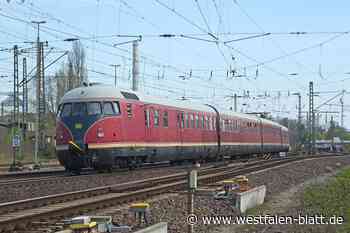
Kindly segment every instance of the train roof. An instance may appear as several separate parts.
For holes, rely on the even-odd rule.
[[[64,95],[61,100],[61,103],[66,102],[87,101],[91,99],[126,99],[140,101],[147,103],[151,103],[169,106],[186,109],[200,111],[211,112],[215,113],[213,109],[206,105],[198,104],[187,101],[178,101],[160,97],[156,97],[142,94],[142,93],[129,90],[125,90],[116,88],[111,86],[101,85],[93,85],[95,86],[82,87],[76,88],[71,90]]]
[[[165,98],[151,96],[129,90],[125,90],[116,88],[112,86],[102,85],[92,85],[94,86],[80,87],[68,91],[62,98],[60,103],[69,102],[86,101],[100,99],[128,99],[145,102],[146,103],[151,103],[180,108],[184,109],[214,113],[213,109],[207,105],[195,103],[188,101],[172,100]],[[230,111],[221,111],[218,109],[221,115],[237,117],[255,121],[262,120],[265,124],[269,124],[275,126],[282,127],[285,131],[287,128],[275,122],[255,116],[247,114]]]

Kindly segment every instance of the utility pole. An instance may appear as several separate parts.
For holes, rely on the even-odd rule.
[[[293,93],[293,95],[297,95],[298,97],[298,114],[297,131],[298,135],[297,137],[298,143],[297,147],[299,148],[297,149],[300,149],[302,138],[302,129],[301,131],[302,123],[302,118],[301,113],[302,115],[301,108],[301,93]]]
[[[133,43],[133,47],[132,45],[133,51],[133,58],[132,75],[132,90],[134,91],[138,91],[138,87],[139,71],[139,54],[138,50],[139,40],[134,40]]]
[[[341,110],[341,127],[344,127],[344,104],[343,97],[340,98]]]
[[[234,97],[234,112],[237,112],[237,95],[235,92]]]
[[[36,122],[35,141],[34,166],[35,168],[39,168],[38,159],[38,154],[40,149],[42,149],[42,138],[43,134],[41,124],[42,113],[41,115],[42,110],[45,110],[45,98],[44,101],[44,106],[42,106],[42,100],[44,87],[43,84],[44,84],[43,79],[43,66],[42,62],[43,58],[42,54],[43,50],[43,44],[40,40],[40,24],[43,24],[47,22],[43,21],[32,21],[32,23],[37,24],[37,40],[36,44],[37,54],[36,77],[36,100],[37,113]]]
[[[121,66],[118,64],[110,64],[110,66],[114,67],[114,75],[115,81],[114,84],[116,88],[117,86],[117,68]]]
[[[298,97],[298,124],[300,128],[301,126],[301,122],[302,124],[301,120],[302,122],[301,109],[301,95],[299,92]]]

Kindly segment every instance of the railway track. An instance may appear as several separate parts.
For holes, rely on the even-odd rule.
[[[88,169],[86,169],[78,175],[68,173],[63,169],[59,169],[55,170],[40,171],[30,172],[22,172],[6,173],[0,174],[0,186],[5,185],[15,185],[21,187],[21,186],[32,185],[36,183],[41,185],[49,183],[61,182],[59,179],[63,178],[68,179],[73,179],[76,177],[89,176],[94,175],[98,175],[98,172]],[[146,169],[161,168],[169,165],[165,163],[158,163],[156,164],[147,164],[144,166],[140,167],[140,169]],[[128,169],[120,169],[112,173],[117,173],[124,172],[128,171]],[[105,172],[100,174],[106,174]]]
[[[31,178],[50,177],[64,174],[67,172],[63,169],[59,168],[59,169],[41,171],[23,172],[18,172],[4,173],[0,173],[0,182],[4,181],[5,180],[27,179]]]
[[[59,183],[67,181],[68,182],[73,179],[77,178],[93,176],[107,174],[121,174],[130,171],[127,169],[120,169],[111,173],[101,173],[101,174],[91,170],[87,170],[83,172],[79,175],[72,175],[68,173],[63,170],[35,172],[28,172],[24,173],[22,172],[16,173],[0,174],[0,186],[10,186],[14,187],[23,188],[30,186],[38,185],[43,186],[48,184],[52,184]],[[142,169],[158,169],[166,167],[170,167],[170,163],[164,163],[151,164],[147,164],[138,168],[137,170]],[[239,159],[234,161],[238,163],[249,161],[246,159]],[[179,169],[188,167],[188,165],[179,165],[175,167]],[[217,166],[219,163],[213,163],[212,165],[208,165],[208,167]]]
[[[31,222],[41,220],[52,218],[61,218],[76,214],[81,214],[93,210],[120,204],[133,202],[133,201],[146,199],[149,197],[164,193],[181,190],[185,189],[187,184],[187,172],[181,172],[175,174],[156,178],[152,178],[114,185],[106,186],[74,192],[60,194],[0,204],[0,232],[11,232],[15,229],[25,229]],[[313,156],[286,158],[252,162],[239,167],[227,166],[206,168],[200,170],[198,179],[199,185],[213,183],[232,177],[289,163],[306,159],[326,157],[323,155],[319,156]]]

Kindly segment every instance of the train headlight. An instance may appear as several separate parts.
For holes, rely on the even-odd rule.
[[[104,132],[102,128],[98,128],[97,133],[97,138],[103,138],[104,136]]]
[[[63,140],[64,137],[63,132],[62,130],[58,130],[57,133],[57,139]]]

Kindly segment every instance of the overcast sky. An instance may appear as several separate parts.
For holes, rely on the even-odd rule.
[[[138,35],[143,36],[140,45],[140,88],[142,92],[174,99],[187,98],[204,103],[215,103],[225,110],[232,106],[232,99],[228,97],[235,93],[242,95],[249,92],[251,99],[239,99],[239,110],[248,111],[269,111],[275,116],[296,118],[297,97],[291,93],[300,92],[303,98],[303,110],[307,110],[307,95],[309,81],[315,81],[315,91],[321,91],[319,97],[315,97],[316,106],[333,97],[343,89],[347,89],[350,83],[349,50],[349,17],[350,1],[313,1],[297,0],[293,1],[213,0],[79,0],[36,0],[12,1],[0,0],[0,49],[9,48],[16,44],[23,48],[28,48],[32,44],[22,43],[36,40],[36,31],[30,22],[34,20],[45,20],[46,24],[42,26],[41,39],[48,42],[46,65],[71,47],[71,43],[62,41],[67,38],[79,38],[86,49],[89,80],[114,85],[114,71],[110,64],[120,64],[118,71],[118,86],[130,89],[131,53],[131,43],[113,47],[113,45],[134,39]],[[13,74],[12,54],[3,50],[0,54],[0,75],[10,76],[2,79],[1,92],[11,91],[12,84],[8,82]],[[350,127],[350,97],[346,93],[344,97],[345,109],[345,126]],[[336,105],[322,107],[322,111],[340,111],[339,98],[329,103]],[[29,71],[35,63],[35,53],[25,53],[29,61]],[[65,58],[46,71],[47,76],[53,75]],[[172,34],[177,36],[169,38],[158,37],[163,34]],[[334,114],[335,119],[339,121],[339,114]],[[131,37],[117,37],[125,34]]]

